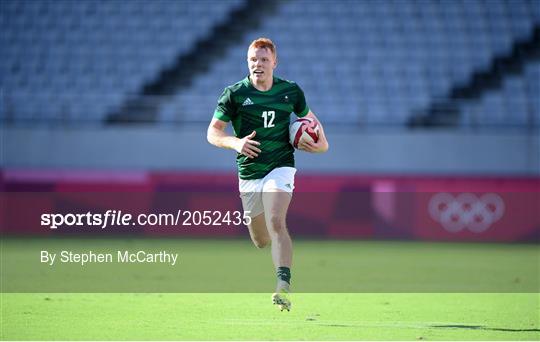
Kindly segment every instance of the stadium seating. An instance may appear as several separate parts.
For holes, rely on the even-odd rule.
[[[474,72],[488,68],[494,57],[509,53],[517,40],[529,38],[534,25],[540,25],[540,7],[536,0],[358,1],[354,0],[332,1],[293,0],[280,2],[277,14],[267,17],[256,30],[246,26],[245,38],[231,43],[225,54],[204,73],[196,75],[190,87],[163,101],[158,118],[163,124],[189,122],[208,122],[223,87],[247,75],[246,48],[251,40],[260,36],[269,36],[278,44],[279,64],[275,74],[298,82],[305,91],[310,107],[328,123],[363,126],[394,125],[401,128],[415,112],[427,108],[432,101],[447,95],[453,86],[465,84]],[[49,123],[101,123],[107,115],[123,104],[128,97],[141,92],[142,87],[158,77],[160,72],[176,63],[178,57],[194,50],[197,41],[209,35],[213,27],[226,21],[230,12],[244,4],[246,0],[124,1],[9,1],[2,1],[0,78],[3,90],[0,115],[18,122],[35,121]],[[525,72],[505,79],[502,87],[489,92],[477,100],[461,104],[462,125],[523,125],[540,122],[537,103],[538,64],[526,66]]]
[[[506,79],[503,84],[502,89],[488,92],[479,102],[467,103],[463,106],[463,111],[462,122],[463,126],[476,128],[480,126],[503,127],[507,127],[540,126],[540,62],[526,65],[524,72],[524,77],[513,76]]]
[[[16,121],[71,122],[101,122],[109,111],[122,104],[126,97],[139,92],[143,85],[157,76],[162,69],[174,63],[177,57],[185,53],[202,37],[208,35],[215,24],[224,20],[230,11],[241,4],[242,0],[221,1],[217,0],[153,1],[80,1],[61,0],[57,1],[1,1],[1,33],[2,58],[0,62],[0,72],[4,98],[3,115],[13,117]]]
[[[318,1],[299,0],[283,3],[278,14],[264,22],[261,28],[233,46],[223,60],[213,65],[210,71],[196,79],[192,87],[175,98],[173,102],[163,107],[162,116],[163,121],[208,121],[222,88],[246,75],[245,50],[251,39],[261,36],[271,37],[278,45],[279,63],[276,74],[296,81],[303,87],[311,108],[329,123],[349,125],[403,125],[414,112],[427,107],[431,101],[447,94],[452,86],[466,83],[475,70],[487,68],[495,56],[509,53],[515,40],[528,38],[535,23],[540,24],[538,4],[533,1],[374,1]],[[489,96],[499,98],[524,89],[512,87]],[[522,112],[511,118],[514,112],[505,114],[512,123],[525,123]],[[529,97],[521,96],[521,107],[526,107]]]

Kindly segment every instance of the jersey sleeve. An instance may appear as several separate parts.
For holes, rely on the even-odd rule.
[[[295,114],[299,117],[303,117],[307,115],[309,112],[309,108],[307,105],[304,93],[302,89],[297,85],[297,93],[298,91],[296,102],[294,105],[294,110]]]
[[[223,121],[228,122],[233,118],[234,114],[234,105],[232,100],[231,91],[229,88],[225,88],[218,100],[218,103],[214,113],[213,117]]]

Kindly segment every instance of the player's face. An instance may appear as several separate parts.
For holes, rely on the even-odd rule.
[[[275,57],[269,49],[265,48],[250,48],[248,51],[248,66],[250,74],[251,79],[255,82],[260,83],[264,83],[272,79],[273,75],[273,70],[276,66],[276,61]]]

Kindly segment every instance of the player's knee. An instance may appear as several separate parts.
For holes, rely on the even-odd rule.
[[[271,215],[268,219],[267,225],[269,226],[269,230],[279,234],[280,233],[286,231],[286,221],[284,217],[277,215]]]
[[[255,246],[259,249],[261,249],[267,247],[271,242],[272,241],[268,238],[256,238],[258,239],[253,239],[253,242]]]

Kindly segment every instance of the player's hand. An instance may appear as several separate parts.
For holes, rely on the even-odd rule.
[[[298,143],[298,148],[301,150],[312,153],[319,153],[326,152],[328,149],[328,144],[320,138],[317,143],[310,141],[304,140]]]
[[[256,136],[256,131],[253,131],[252,133],[239,140],[235,150],[239,153],[251,159],[256,158],[261,151],[258,147],[261,143],[254,140],[251,140]]]

